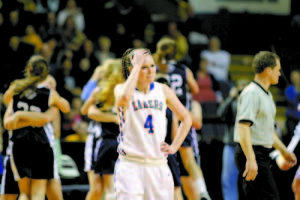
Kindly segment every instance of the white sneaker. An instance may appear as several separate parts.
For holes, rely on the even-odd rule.
[[[211,200],[211,199],[208,193],[202,193],[200,194],[201,196],[200,200]]]

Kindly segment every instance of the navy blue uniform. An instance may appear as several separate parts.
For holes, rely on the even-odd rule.
[[[11,157],[12,163],[12,167],[16,181],[20,178],[27,177],[33,179],[47,179],[58,178],[58,175],[55,164],[53,146],[54,148],[54,132],[52,124],[49,123],[42,127],[27,127],[19,129],[13,131],[11,138],[13,144]],[[50,90],[45,88],[38,88],[33,92],[27,92],[23,97],[20,95],[13,95],[13,112],[19,111],[44,112],[49,108],[48,104],[50,96]]]
[[[182,183],[180,177],[180,171],[179,164],[177,160],[177,154],[171,154],[167,156],[168,164],[168,165],[171,171],[173,178],[175,188],[176,187],[178,187],[182,185]],[[169,144],[169,146],[172,142],[172,132],[173,114],[172,112],[168,107],[166,111],[167,125],[167,132],[165,142]]]
[[[168,75],[169,85],[170,83],[170,88],[173,90],[180,101],[185,107],[186,109],[190,111],[191,109],[191,105],[192,99],[191,95],[188,90],[187,71],[187,66],[177,63],[172,63],[168,65],[168,70],[166,74]],[[193,134],[193,129],[192,127],[183,142],[181,146],[182,147],[193,147],[195,150],[195,140]],[[179,162],[180,170],[180,175],[183,176],[188,176],[188,173],[184,167],[182,161],[179,151],[177,157],[177,158]],[[159,74],[159,70],[157,67],[157,71]]]
[[[169,64],[167,73],[170,86],[171,89],[173,90],[180,101],[185,107],[186,109],[190,111],[191,109],[191,99],[192,101],[191,95],[188,90],[187,72],[187,68],[186,66],[182,64],[175,63],[173,64]],[[184,147],[192,147],[193,145],[192,131],[191,129],[183,142],[181,146]],[[159,69],[157,69],[158,74],[159,73]]]
[[[117,138],[119,134],[119,125],[115,123],[109,122],[101,122],[102,131],[101,134],[101,138],[99,141],[98,149],[97,154],[97,158],[95,164],[95,168],[94,170],[96,174],[101,174],[99,175],[108,174],[114,174],[114,167],[119,154],[118,154],[117,150],[118,144]]]
[[[6,150],[6,155],[5,155],[3,164],[4,168],[3,174],[1,182],[1,194],[11,194],[18,195],[19,193],[19,189],[17,181],[14,180],[14,177],[11,166],[11,160],[10,158],[12,146],[12,142],[9,140],[8,139],[8,144]]]
[[[98,142],[101,138],[102,128],[101,129],[101,124],[102,123],[91,120],[93,121],[90,121],[88,129],[88,136],[85,145],[85,160],[84,171],[88,172],[89,171],[94,170],[97,151],[96,147]]]

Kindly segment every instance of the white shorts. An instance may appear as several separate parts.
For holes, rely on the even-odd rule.
[[[115,168],[115,181],[114,185],[116,194],[117,196],[117,200],[174,200],[174,184],[172,175],[170,170],[167,164],[157,165],[143,164],[130,161],[119,158],[116,163]]]

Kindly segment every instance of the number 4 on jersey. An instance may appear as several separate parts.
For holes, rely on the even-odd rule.
[[[144,124],[144,128],[149,129],[149,134],[153,134],[154,133],[154,129],[152,121],[152,115],[148,115],[146,120]]]

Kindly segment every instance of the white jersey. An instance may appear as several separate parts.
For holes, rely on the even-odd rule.
[[[163,92],[163,86],[159,83],[155,82],[151,83],[149,92],[145,94],[137,90],[135,90],[133,97],[130,101],[128,106],[125,111],[122,107],[119,108],[120,124],[120,130],[118,151],[121,156],[140,160],[166,160],[166,159],[163,153],[160,149],[161,144],[165,141],[166,133],[166,108],[167,108],[165,96]]]

